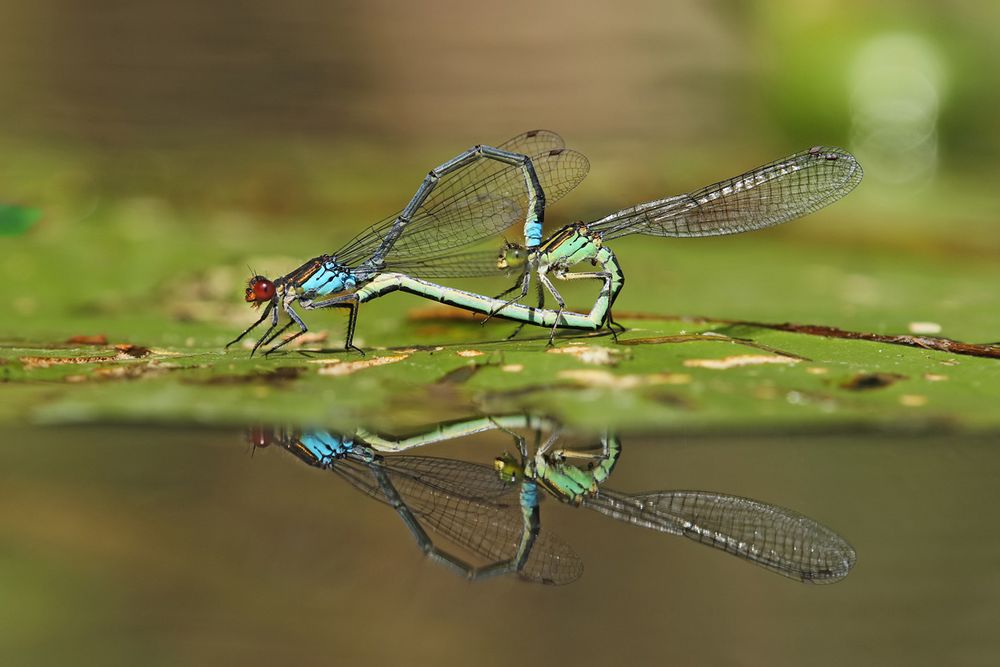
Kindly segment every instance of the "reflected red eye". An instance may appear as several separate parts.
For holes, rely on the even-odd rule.
[[[248,443],[257,448],[264,448],[276,442],[277,438],[273,429],[262,427],[253,427],[248,429],[246,435]]]
[[[269,301],[274,297],[275,291],[274,283],[262,276],[254,276],[249,282],[245,297],[247,302],[262,302]]]

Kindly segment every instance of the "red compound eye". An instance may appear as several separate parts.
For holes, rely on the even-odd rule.
[[[246,437],[247,441],[255,448],[264,448],[277,442],[277,437],[273,429],[264,427],[254,427],[247,430]]]
[[[245,299],[248,302],[257,302],[257,303],[269,301],[275,296],[275,288],[274,284],[263,276],[255,276],[250,279],[246,292]]]

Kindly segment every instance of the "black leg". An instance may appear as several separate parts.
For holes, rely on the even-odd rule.
[[[244,338],[247,334],[261,324],[268,316],[274,307],[274,301],[269,301],[260,318],[240,334],[233,340],[226,344],[225,349],[227,349]]]
[[[541,281],[535,282],[537,301],[537,307],[539,310],[544,309],[544,290]],[[512,340],[520,333],[527,324],[527,322],[520,322],[513,332],[505,338],[507,340]]]
[[[554,339],[563,313],[566,309],[566,305],[564,300],[559,292],[555,288],[545,273],[539,272],[539,279],[556,300],[559,306],[557,312],[554,324],[553,324],[547,344],[550,347],[554,345]]]
[[[353,345],[353,339],[356,327],[359,307],[359,301],[356,294],[351,294],[347,295],[342,295],[323,301],[313,302],[306,306],[310,309],[333,308],[349,308],[348,328],[345,339],[345,350],[349,351],[352,350],[357,352],[364,356],[364,351]]]
[[[251,358],[257,350],[272,339],[271,333],[276,329],[279,321],[279,311],[276,305],[272,312],[272,318],[270,327],[265,331],[264,335],[260,337],[252,349],[250,354]]]
[[[359,304],[357,301],[346,301],[341,307],[345,307],[349,309],[348,328],[345,340],[345,351],[353,350],[365,357],[365,352],[360,348],[353,345],[353,339],[356,327]]]
[[[514,298],[509,300],[502,305],[491,312],[481,321],[481,324],[485,324],[495,315],[499,313],[505,308],[510,305],[521,301],[528,293],[530,281],[530,268],[522,274],[520,289],[521,288],[520,294]],[[499,298],[515,290],[519,286],[517,284],[494,298]]]
[[[283,332],[289,328],[293,323],[299,325],[300,331],[282,341],[268,350],[264,355],[269,355],[290,342],[308,331],[308,327],[289,304],[285,306],[285,310],[291,319],[284,327],[269,338],[267,342],[269,343],[275,339]]]

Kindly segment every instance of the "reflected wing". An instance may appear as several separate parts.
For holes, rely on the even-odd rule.
[[[431,457],[406,455],[400,456],[386,457],[383,462],[383,467],[394,475],[393,479],[406,478],[418,482],[423,486],[459,498],[476,501],[493,502],[514,495],[516,504],[516,488],[500,478],[496,470],[492,467],[460,460]]]
[[[748,560],[784,576],[809,583],[827,583],[836,581],[846,576],[856,560],[856,552],[841,536],[814,520],[790,510],[746,498],[695,491],[658,492],[632,496],[603,489],[595,496],[585,499],[585,505],[613,518],[657,531],[681,535]]]
[[[383,466],[399,496],[418,519],[449,540],[490,562],[504,561],[515,557],[524,527],[516,485],[503,482],[492,467],[461,461],[428,457],[396,456],[385,458]],[[569,546],[542,528],[539,532],[520,576],[535,582],[562,584],[574,581],[582,574],[582,562]],[[333,469],[364,493],[381,502],[388,502],[375,478],[363,464],[339,464]]]
[[[528,206],[528,190],[524,173],[519,167],[480,157],[476,162],[441,178],[426,200],[416,211],[402,236],[398,239],[387,257],[387,263],[444,252],[494,236],[511,226],[525,219]],[[548,204],[557,200],[582,182],[589,170],[589,161],[580,153],[559,147],[561,139],[553,133],[538,131],[533,135],[527,133],[501,145],[506,149],[519,148],[526,150],[556,146],[530,155]],[[338,260],[345,265],[354,266],[369,258],[395,223],[398,212],[361,233],[335,254]]]
[[[588,225],[594,231],[603,232],[607,240],[634,233],[672,237],[694,237],[724,235],[755,230],[783,223],[825,207],[849,193],[862,179],[863,169],[852,155],[838,148],[815,147],[691,193],[645,203],[620,211]]]

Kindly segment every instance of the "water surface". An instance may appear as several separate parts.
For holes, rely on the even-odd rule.
[[[0,612],[0,652],[23,663],[179,664],[225,659],[246,664],[302,663],[393,664],[406,660],[446,665],[614,661],[696,664],[988,664],[1000,648],[992,627],[1000,607],[1000,541],[993,530],[997,452],[986,439],[877,437],[873,436],[713,438],[622,434],[623,455],[608,485],[618,490],[699,489],[744,496],[794,509],[838,531],[857,549],[858,564],[842,582],[824,586],[801,584],[685,539],[638,529],[549,499],[542,504],[544,526],[572,547],[586,565],[582,578],[566,586],[531,585],[513,575],[471,583],[423,557],[397,515],[327,471],[311,468],[277,448],[251,450],[242,431],[91,427],[8,430],[0,454],[0,569],[6,601]],[[511,438],[495,432],[422,448],[418,453],[487,463],[511,447]]]

